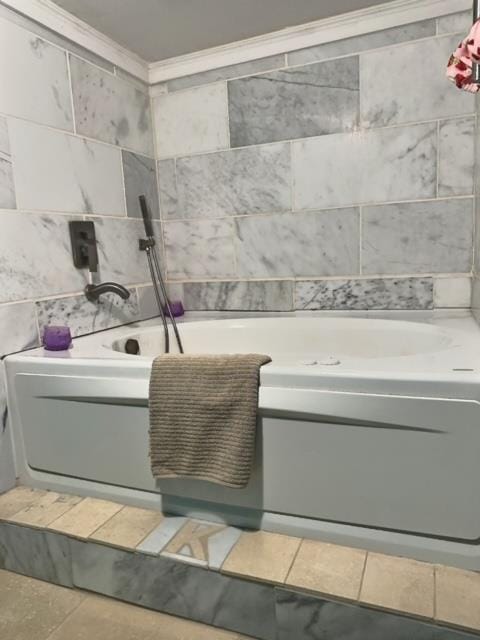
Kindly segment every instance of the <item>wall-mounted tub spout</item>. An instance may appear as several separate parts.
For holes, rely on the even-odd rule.
[[[97,285],[89,284],[85,287],[85,294],[88,300],[92,302],[96,302],[101,294],[110,292],[115,294],[125,300],[129,298],[130,292],[123,286],[117,283],[113,282],[105,282]]]

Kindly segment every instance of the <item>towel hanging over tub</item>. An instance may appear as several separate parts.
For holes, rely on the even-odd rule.
[[[473,93],[479,92],[480,86],[472,81],[472,63],[480,63],[480,19],[472,27],[468,35],[459,45],[448,61],[447,70],[447,77],[456,84],[457,88]]]
[[[272,360],[269,356],[253,354],[217,355],[183,355],[161,355],[154,360],[151,373],[149,397],[150,427],[150,457],[152,473],[155,478],[190,477],[209,481],[235,488],[242,488],[248,485],[254,457],[260,367]]]

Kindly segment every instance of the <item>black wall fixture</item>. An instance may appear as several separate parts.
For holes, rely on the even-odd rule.
[[[98,259],[97,244],[95,232],[95,227],[93,221],[70,221],[69,226],[74,266],[80,269],[88,268],[90,272],[96,272],[98,268]]]

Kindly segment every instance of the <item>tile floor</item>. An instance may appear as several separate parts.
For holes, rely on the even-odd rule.
[[[61,587],[5,571],[0,569],[0,640],[241,640],[242,636],[178,618],[98,596]]]
[[[265,532],[242,531],[238,528],[184,517],[167,517],[157,512],[120,505],[109,501],[70,496],[18,487],[0,497],[0,520],[58,532],[77,538],[156,556],[163,556],[186,563],[200,566],[232,576],[366,605],[373,608],[400,613],[461,628],[480,631],[480,574],[326,543]]]

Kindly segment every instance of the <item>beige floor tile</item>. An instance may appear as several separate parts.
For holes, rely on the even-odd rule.
[[[310,540],[304,540],[302,544],[286,581],[287,584],[298,587],[351,600],[356,600],[359,593],[366,555],[366,551]]]
[[[50,634],[82,601],[84,597],[82,593],[1,570],[0,571],[0,640],[45,640]]]
[[[360,597],[361,601],[372,605],[425,617],[433,617],[434,605],[434,565],[408,559],[373,553],[369,553],[367,559]]]
[[[91,534],[90,538],[96,540],[118,546],[129,548],[134,548],[157,526],[162,522],[164,518],[162,514],[158,512],[144,509],[126,506],[117,513],[101,527]]]
[[[234,574],[248,576],[262,580],[278,583],[284,582],[299,547],[302,539],[263,531],[243,532],[222,566],[222,571]]]
[[[47,494],[47,492],[42,490],[38,490],[23,486],[19,486],[0,496],[0,519],[7,519],[26,507],[33,504]]]
[[[436,576],[436,619],[443,622],[474,629],[480,629],[480,574],[451,567],[438,566],[435,570]]]
[[[237,640],[240,636],[203,625],[137,607],[109,599],[89,596],[73,614],[50,636],[48,640],[227,640]]]
[[[108,501],[91,498],[85,498],[66,513],[50,524],[49,528],[63,533],[82,538],[87,538],[95,531],[104,524],[119,511],[124,507],[122,505]]]
[[[57,492],[48,492],[34,503],[26,507],[9,518],[10,521],[31,526],[42,527],[46,526],[68,511],[82,500],[81,497],[55,493]]]

